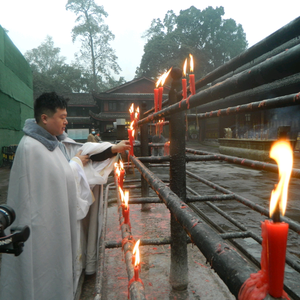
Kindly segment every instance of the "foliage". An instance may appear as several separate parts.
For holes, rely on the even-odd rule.
[[[236,23],[233,19],[223,19],[224,11],[223,7],[214,8],[208,7],[202,11],[192,6],[189,9],[181,10],[178,16],[171,10],[167,12],[163,21],[158,18],[153,20],[150,27],[145,33],[144,37],[148,39],[144,47],[144,53],[140,65],[136,71],[136,76],[146,76],[154,79],[171,67],[178,67],[182,68],[184,60],[188,57],[189,53],[193,54],[195,66],[195,77],[199,78],[216,68],[245,50],[247,46],[246,36],[241,25]]]
[[[60,48],[54,46],[53,37],[47,36],[44,42],[38,47],[28,51],[24,55],[24,56],[30,65],[33,73],[33,88],[35,97],[44,92],[56,91],[58,93],[63,93],[87,91],[87,82],[82,69],[78,66],[73,64],[71,66],[65,63],[66,58],[60,55]]]
[[[83,66],[92,79],[92,89],[98,91],[102,89],[105,84],[108,84],[113,81],[112,72],[119,74],[120,68],[117,62],[117,57],[109,44],[114,38],[114,36],[109,29],[104,23],[103,17],[107,17],[107,14],[102,6],[95,4],[94,0],[69,0],[65,8],[75,13],[77,17],[76,21],[77,25],[72,30],[73,43],[77,39],[79,39],[81,43],[80,55],[77,55],[78,62]]]

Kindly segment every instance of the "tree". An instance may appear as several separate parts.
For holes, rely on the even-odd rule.
[[[36,97],[42,93],[54,91],[58,93],[65,93],[85,91],[88,91],[87,81],[83,75],[82,69],[78,66],[74,64],[71,66],[65,63],[66,58],[60,55],[60,48],[54,46],[53,37],[47,36],[44,42],[38,47],[28,51],[24,55],[24,56],[30,65],[33,73],[33,86],[34,96]]]
[[[233,19],[223,19],[224,11],[223,7],[212,8],[208,7],[202,11],[192,6],[186,10],[181,10],[177,17],[172,10],[167,12],[163,21],[159,19],[154,19],[144,36],[148,39],[144,47],[144,53],[139,67],[136,71],[136,76],[147,76],[154,79],[172,66],[176,66],[182,68],[184,60],[188,57],[189,53],[193,54],[195,65],[195,77],[199,78],[216,68],[245,50],[247,46],[246,36],[241,25],[237,25]]]
[[[76,21],[77,25],[72,30],[73,43],[79,37],[81,44],[80,56],[78,56],[81,65],[88,66],[87,71],[91,76],[93,84],[93,90],[98,91],[105,85],[105,81],[110,81],[114,79],[110,76],[112,72],[119,74],[120,68],[116,61],[117,57],[114,52],[114,50],[110,47],[109,42],[113,40],[114,36],[109,29],[104,23],[103,17],[107,17],[107,14],[102,6],[95,4],[94,0],[69,0],[65,8],[75,13],[77,17]]]

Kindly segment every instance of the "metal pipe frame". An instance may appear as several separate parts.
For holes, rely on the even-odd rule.
[[[241,286],[250,276],[250,274],[256,272],[254,268],[247,264],[245,266],[245,260],[231,247],[220,237],[201,219],[196,215],[197,214],[173,192],[156,176],[148,169],[135,157],[131,157],[132,162],[133,162],[138,170],[147,181],[151,187],[159,196],[164,202],[171,212],[176,218],[176,220],[184,229],[196,245],[207,259],[211,266],[228,287],[232,294],[237,297]]]

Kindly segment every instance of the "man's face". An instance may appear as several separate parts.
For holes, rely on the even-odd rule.
[[[67,113],[66,109],[62,109],[58,108],[56,111],[56,113],[51,117],[48,116],[44,119],[46,120],[45,129],[51,134],[55,136],[61,135],[65,130],[67,123],[68,125],[67,117]]]

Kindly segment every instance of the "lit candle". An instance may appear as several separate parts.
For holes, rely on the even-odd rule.
[[[189,81],[190,91],[192,95],[195,95],[195,78],[193,73],[194,71],[194,65],[193,56],[190,54],[189,53],[190,59],[190,70],[191,74],[189,74]]]
[[[278,298],[282,296],[283,292],[284,273],[285,265],[286,249],[288,230],[288,224],[280,221],[280,212],[283,216],[286,209],[288,189],[288,186],[291,175],[293,162],[293,151],[290,145],[287,141],[277,141],[272,147],[270,153],[270,157],[274,159],[277,162],[279,171],[279,176],[280,180],[275,189],[272,191],[270,205],[270,216],[273,221],[266,222],[268,245],[268,265],[269,287],[269,294],[273,297]]]
[[[119,175],[118,178],[119,179],[118,182],[119,186],[123,189],[123,184],[125,172],[125,170],[124,170],[122,161],[120,161]]]
[[[133,253],[135,253],[135,257],[134,270],[134,275],[135,281],[139,281],[139,277],[140,261],[140,255],[139,248],[140,240],[138,240],[135,245],[134,250],[133,248]]]
[[[129,109],[131,122],[134,120],[134,103],[132,103]]]
[[[139,112],[139,107],[137,107],[135,114],[135,120],[138,121],[139,121],[140,111]]]
[[[187,62],[187,58],[184,63],[183,72],[184,79],[183,77],[182,80],[182,88],[183,94],[182,92],[183,99],[186,99],[187,97],[187,82],[185,76],[186,78],[186,72]]]
[[[154,91],[154,106],[155,114],[158,110],[158,88],[155,88]]]
[[[135,258],[136,254],[139,249],[138,249],[140,242],[140,240],[138,240],[135,244],[135,246],[134,246],[132,254],[133,254],[132,257],[132,263],[135,264]]]
[[[129,199],[129,191],[125,191],[124,196],[124,205],[123,210],[124,224],[129,224],[129,207],[128,203]]]
[[[132,121],[129,129],[128,130],[128,135],[131,147],[130,151],[130,155],[134,156],[132,155],[134,155],[133,146],[133,141],[135,129],[134,131],[133,126],[134,121]]]
[[[124,193],[122,188],[120,186],[119,189],[121,201],[122,213],[122,214],[124,218],[124,212],[123,214],[124,208],[124,204],[125,206],[124,199]]]

